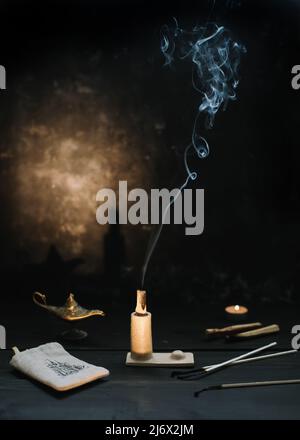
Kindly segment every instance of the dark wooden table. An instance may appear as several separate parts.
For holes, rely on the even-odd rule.
[[[201,394],[199,398],[192,397],[194,391],[205,386],[225,382],[255,381],[269,379],[300,378],[300,357],[298,353],[289,357],[273,359],[245,365],[232,367],[209,376],[197,382],[184,382],[171,378],[169,368],[148,368],[126,367],[124,363],[126,351],[86,350],[71,350],[72,355],[89,362],[109,368],[111,375],[106,380],[95,382],[76,390],[61,394],[55,392],[25,377],[11,368],[8,363],[11,356],[10,350],[0,350],[0,419],[7,419],[139,419],[171,419],[175,420],[192,419],[300,419],[300,385],[296,385],[220,391],[211,391]],[[229,351],[197,351],[195,355],[197,364],[215,363],[229,358],[233,353]]]
[[[256,381],[300,378],[300,354],[231,367],[195,382],[182,382],[170,377],[171,368],[159,368],[125,367],[125,359],[129,346],[130,307],[116,307],[104,318],[93,318],[83,323],[90,336],[80,344],[64,343],[64,347],[75,356],[88,362],[108,368],[112,374],[105,380],[96,382],[70,392],[59,394],[13,370],[9,363],[12,353],[10,349],[0,350],[0,419],[170,419],[174,420],[195,419],[300,419],[300,385],[296,385],[220,391],[211,391],[201,394],[199,398],[193,398],[194,391],[206,386],[228,382]],[[273,306],[269,304],[262,307],[252,308],[248,321],[261,321],[265,324],[278,323],[282,329],[279,334],[258,339],[234,343],[227,343],[222,339],[209,341],[203,337],[204,329],[209,326],[229,325],[220,306],[205,306],[194,309],[189,306],[178,308],[167,314],[158,307],[153,315],[154,350],[167,351],[181,349],[194,352],[196,365],[205,365],[220,362],[273,341],[279,342],[275,350],[289,350],[291,346],[291,330],[294,325],[300,324],[297,306]],[[7,347],[17,346],[20,350],[57,340],[56,335],[63,327],[62,323],[28,302],[20,307],[6,307],[0,318],[0,324],[5,325],[7,332]]]

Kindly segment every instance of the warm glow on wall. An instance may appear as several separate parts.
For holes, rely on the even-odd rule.
[[[121,111],[113,108],[103,109],[105,99],[92,86],[79,81],[60,85],[55,82],[49,92],[38,101],[33,103],[30,99],[20,95],[14,123],[14,134],[11,141],[12,147],[2,152],[2,160],[6,161],[5,173],[12,189],[13,210],[11,227],[17,247],[29,251],[36,261],[44,258],[50,245],[54,244],[65,258],[80,256],[86,259],[85,270],[92,270],[101,266],[102,239],[108,227],[97,224],[95,215],[97,206],[95,197],[98,190],[105,187],[117,190],[119,179],[126,179],[129,186],[143,186],[147,188],[151,171],[146,155],[151,151],[151,143],[148,139],[149,148],[141,145],[139,134],[132,123],[127,124]],[[126,114],[127,122],[130,115]]]

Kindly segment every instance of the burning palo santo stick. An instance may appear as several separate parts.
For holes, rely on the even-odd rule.
[[[256,328],[262,327],[262,323],[258,322],[254,322],[256,323],[241,324],[229,326],[221,328],[210,328],[205,330],[205,334],[208,336],[225,336],[231,334],[238,333],[255,329]]]
[[[136,304],[135,313],[138,315],[145,315],[147,314],[146,297],[146,291],[142,290],[137,290],[137,300]]]

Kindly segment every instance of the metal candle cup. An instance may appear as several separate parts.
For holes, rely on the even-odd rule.
[[[225,308],[226,316],[232,320],[236,321],[240,321],[247,317],[248,311],[247,307],[240,305],[230,305]]]

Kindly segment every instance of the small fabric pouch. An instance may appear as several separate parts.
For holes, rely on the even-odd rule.
[[[31,349],[25,350],[21,352],[15,349],[15,353],[10,362],[11,365],[25,374],[38,381],[53,388],[58,391],[66,391],[80,386],[87,383],[110,375],[109,370],[102,367],[95,366],[79,359],[71,355],[57,342],[52,342]]]

